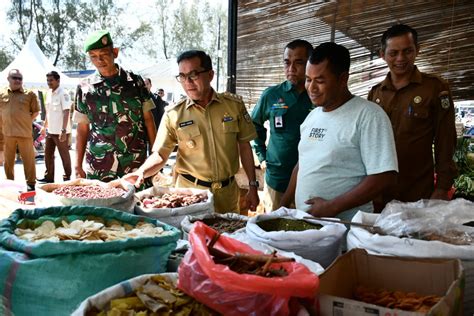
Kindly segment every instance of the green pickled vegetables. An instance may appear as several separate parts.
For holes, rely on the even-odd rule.
[[[265,231],[269,232],[272,231],[303,231],[313,229],[319,230],[323,226],[321,225],[307,222],[307,221],[296,219],[278,218],[274,218],[276,219],[272,219],[258,222],[257,225]]]

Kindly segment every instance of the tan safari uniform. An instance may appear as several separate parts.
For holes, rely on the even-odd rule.
[[[399,173],[397,185],[384,194],[383,206],[392,199],[396,199],[407,202],[430,198],[434,188],[434,171],[437,175],[437,187],[442,189],[449,190],[456,175],[456,169],[453,159],[456,142],[454,107],[448,83],[437,76],[422,73],[415,66],[409,85],[398,90],[393,87],[389,73],[384,81],[373,87],[369,94],[368,99],[382,106],[389,117],[393,127],[399,167]],[[434,143],[434,157],[432,150]]]
[[[0,112],[0,166],[3,165],[4,157],[4,139],[2,127],[2,119],[1,110]]]
[[[21,89],[17,91],[12,91],[7,87],[0,92],[0,110],[2,114],[2,128],[4,139],[4,153],[5,159],[4,164],[5,172],[7,179],[14,180],[14,167],[17,145],[24,165],[25,176],[27,184],[34,186],[36,181],[35,157],[33,144],[32,125],[32,113],[39,112],[40,108],[38,104],[37,96],[31,91]]]
[[[165,112],[164,117],[158,131],[157,137],[153,147],[153,151],[159,151],[160,154],[169,155],[177,144],[178,148],[175,170],[178,175],[176,187],[208,189],[214,194],[214,205],[216,213],[239,212],[239,190],[234,177],[239,168],[239,151],[238,144],[252,141],[256,136],[256,131],[249,115],[240,97],[229,93],[214,93],[210,103],[204,108],[196,104],[189,98],[183,100]]]

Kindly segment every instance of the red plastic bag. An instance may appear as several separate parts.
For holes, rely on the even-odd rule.
[[[207,248],[207,241],[211,239],[217,232],[198,220],[190,232],[189,239],[191,249],[187,252],[178,269],[178,287],[189,295],[213,309],[227,316],[247,315],[292,315],[295,311],[289,307],[291,298],[305,298],[311,300],[315,299],[319,286],[319,278],[302,264],[294,262],[277,263],[288,272],[288,276],[267,278],[261,276],[246,274],[239,274],[231,270],[225,265],[215,264]],[[214,247],[229,254],[239,253],[262,254],[246,244],[226,236],[220,236]]]

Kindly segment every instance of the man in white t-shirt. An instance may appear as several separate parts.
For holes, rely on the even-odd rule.
[[[54,154],[57,146],[63,165],[64,171],[63,180],[69,180],[71,175],[71,162],[69,150],[68,139],[71,132],[71,125],[69,112],[71,107],[71,101],[69,95],[60,86],[60,75],[55,71],[51,71],[46,75],[48,87],[51,88],[47,90],[45,106],[46,110],[46,118],[41,133],[46,136],[45,151],[45,161],[46,171],[43,179],[37,181],[49,183],[54,182]]]
[[[294,194],[297,209],[306,211],[314,216],[327,217],[338,217],[349,221],[357,211],[373,212],[372,201],[382,190],[395,181],[398,169],[396,152],[391,124],[385,112],[375,104],[351,94],[347,84],[349,75],[350,59],[349,51],[344,46],[329,42],[319,45],[311,54],[306,67],[306,81],[305,86],[312,103],[318,107],[310,113],[300,127],[301,139],[298,147],[299,161],[293,172],[289,187],[282,200],[284,207]]]

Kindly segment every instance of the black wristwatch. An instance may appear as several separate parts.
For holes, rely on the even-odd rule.
[[[249,181],[249,186],[253,186],[257,188],[259,187],[259,181],[255,180],[257,181]]]
[[[66,133],[66,129],[62,128],[61,131],[61,133]]]

